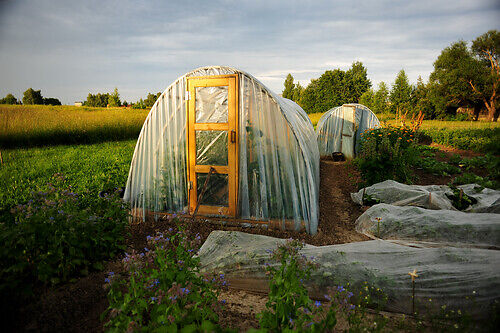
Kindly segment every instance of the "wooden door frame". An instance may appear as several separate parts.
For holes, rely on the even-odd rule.
[[[214,76],[192,77],[186,78],[186,83],[189,99],[186,107],[187,117],[186,122],[187,140],[187,157],[188,205],[190,214],[193,213],[197,203],[197,186],[196,173],[208,173],[211,167],[215,168],[215,173],[228,174],[228,193],[229,191],[228,207],[223,207],[200,205],[198,213],[202,215],[221,215],[235,217],[237,213],[238,193],[238,174],[239,140],[238,115],[239,109],[239,99],[238,74],[232,75],[220,75]],[[195,123],[195,116],[196,87],[211,87],[214,86],[228,86],[228,123]],[[195,130],[226,130],[228,133],[228,166],[196,165],[196,145]],[[231,132],[235,130],[235,143],[231,142]]]

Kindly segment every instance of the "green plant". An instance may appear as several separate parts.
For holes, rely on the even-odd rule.
[[[124,248],[124,239],[128,213],[118,194],[114,193],[93,201],[82,201],[82,195],[75,193],[62,174],[55,174],[45,190],[33,193],[30,200],[13,208],[6,223],[0,224],[0,263],[2,261],[0,294],[10,294],[13,289],[23,291],[25,295],[31,295],[33,286],[39,283],[56,284],[67,281],[75,277],[88,274],[89,270],[99,270],[103,268],[102,262],[119,254]]]
[[[457,167],[446,162],[439,161],[432,157],[424,157],[415,160],[415,165],[421,168],[427,172],[431,173],[435,175],[446,176],[453,174],[457,174],[461,172],[460,168]]]
[[[223,274],[212,276],[199,274],[199,259],[194,255],[200,244],[200,236],[190,237],[179,223],[176,230],[170,228],[167,234],[159,233],[155,237],[147,236],[148,247],[141,253],[134,252],[127,254],[122,261],[124,273],[120,275],[110,272],[106,281],[109,287],[108,299],[110,306],[101,318],[108,318],[105,325],[110,332],[122,332],[128,330],[135,330],[173,332],[218,331],[222,330],[217,325],[218,317],[215,310],[219,305],[217,288],[227,285]]]
[[[494,189],[500,189],[500,183],[499,181],[494,179],[490,179],[489,177],[482,177],[472,173],[465,173],[461,175],[456,177],[452,180],[451,185],[455,186],[459,185],[475,183],[483,187]]]
[[[370,130],[363,132],[360,152],[355,160],[355,162],[361,173],[365,185],[369,185],[389,179],[393,179],[405,183],[412,183],[412,175],[411,168],[417,155],[414,142],[414,132],[407,129],[389,126]]]
[[[320,308],[321,303],[316,302],[313,306],[313,301],[309,298],[307,290],[304,285],[304,281],[309,279],[314,264],[305,257],[300,255],[299,251],[304,245],[296,240],[288,240],[285,244],[278,246],[275,251],[268,250],[274,260],[276,260],[281,264],[277,267],[267,264],[266,267],[266,274],[269,275],[270,283],[269,299],[266,305],[266,309],[258,315],[261,329],[276,331],[283,331],[295,329],[304,330],[307,328],[313,331],[322,331],[333,328],[336,324],[335,312],[330,313],[322,323],[318,323],[314,322],[315,310]]]
[[[290,239],[273,251],[267,250],[271,255],[271,259],[277,262],[277,265],[266,263],[266,273],[269,277],[269,300],[266,305],[266,309],[259,314],[260,329],[252,332],[318,332],[333,331],[339,318],[343,317],[349,325],[349,332],[376,331],[383,331],[387,320],[377,313],[387,299],[380,289],[370,288],[366,283],[357,296],[342,286],[328,287],[327,292],[323,295],[325,302],[311,300],[308,295],[308,290],[304,285],[317,265],[299,252],[304,243]],[[376,312],[373,321],[367,322],[366,317],[366,306],[376,306]]]
[[[448,194],[445,195],[451,200],[453,206],[457,209],[462,211],[466,209],[470,206],[478,202],[477,201],[474,197],[470,197],[461,190],[455,187],[452,187],[453,194],[450,195]]]

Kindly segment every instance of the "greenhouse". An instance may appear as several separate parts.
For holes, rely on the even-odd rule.
[[[354,158],[358,151],[361,137],[361,133],[368,129],[380,127],[380,122],[374,113],[370,109],[363,105],[359,104],[345,104],[341,106],[333,108],[325,113],[320,119],[317,125],[318,142],[319,150],[321,156],[331,156],[332,153],[340,152],[348,159]]]
[[[319,153],[314,129],[306,113],[294,102],[274,94],[253,76],[233,68],[214,66],[196,69],[180,77],[163,92],[150,111],[143,126],[133,156],[123,200],[130,202],[133,217],[144,219],[177,213],[215,217],[243,223],[254,223],[296,230],[304,229],[311,234],[316,234],[318,221],[319,171]]]

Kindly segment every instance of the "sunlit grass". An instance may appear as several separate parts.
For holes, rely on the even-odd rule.
[[[70,106],[12,105],[0,105],[0,147],[10,147],[33,146],[56,144],[70,144],[100,142],[111,140],[119,140],[137,137],[149,110],[137,110],[129,108],[95,108]]]

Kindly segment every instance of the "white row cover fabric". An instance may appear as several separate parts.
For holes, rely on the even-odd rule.
[[[143,126],[134,152],[124,197],[131,205],[132,209],[141,209],[156,212],[178,212],[187,210],[186,116],[186,78],[193,76],[208,76],[234,74],[239,74],[239,171],[238,204],[239,217],[244,219],[269,220],[292,220],[297,231],[304,224],[308,233],[316,234],[319,214],[319,155],[315,132],[310,120],[302,109],[295,103],[273,93],[255,78],[244,72],[228,67],[211,66],[197,69],[179,78],[164,91],[152,108]],[[214,115],[224,102],[224,98],[216,98],[206,103],[216,105]],[[206,91],[207,95],[224,96],[216,92]]]
[[[450,309],[466,311],[479,317],[488,317],[491,303],[500,298],[500,251],[466,248],[445,247],[441,248],[421,248],[396,244],[382,240],[369,241],[319,247],[307,245],[301,250],[301,254],[313,257],[319,268],[313,272],[311,280],[306,282],[311,289],[323,291],[322,296],[326,287],[345,286],[350,283],[349,290],[358,295],[367,286],[381,289],[388,297],[388,302],[384,305],[386,310],[408,313],[412,313],[412,284],[408,273],[416,269],[418,275],[415,286],[416,310],[422,312],[428,310],[438,314],[444,304]],[[276,262],[271,261],[268,251],[285,242],[285,240],[266,236],[227,231],[213,231],[198,252],[203,271],[212,271],[225,274],[228,279],[266,278],[264,264],[276,266]]]
[[[328,156],[335,152],[342,152],[348,158],[353,158],[359,151],[361,139],[361,134],[368,129],[380,127],[380,122],[374,113],[370,109],[363,105],[359,104],[345,104],[345,105],[333,108],[323,114],[318,122],[316,130],[317,131],[320,156]],[[352,117],[352,111],[354,108],[354,123]]]
[[[420,241],[428,243],[435,243],[465,247],[476,246],[474,247],[496,248],[500,249],[500,218],[498,214],[484,213],[470,213],[448,210],[434,210],[417,207],[401,207],[382,203],[372,206],[359,217],[356,222],[356,231],[373,238],[379,238],[390,240]]]
[[[456,210],[448,196],[453,196],[453,191],[449,186],[443,185],[429,185],[425,186],[419,185],[408,185],[397,182],[393,180],[387,180],[359,190],[357,193],[351,193],[352,200],[359,205],[363,205],[363,196],[378,200],[379,202],[398,206],[416,206],[431,209],[437,209]],[[463,190],[466,195],[477,200],[477,202],[466,209],[467,212],[488,213],[500,213],[500,191],[484,188],[477,184],[469,184],[456,187]]]

